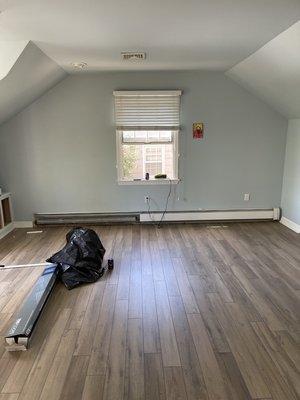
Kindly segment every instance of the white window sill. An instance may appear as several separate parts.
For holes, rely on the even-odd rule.
[[[167,185],[171,183],[172,184],[178,184],[180,180],[178,179],[171,179],[171,180],[167,178],[168,179],[154,179],[144,180],[146,179],[140,180],[120,180],[118,181],[118,185]]]

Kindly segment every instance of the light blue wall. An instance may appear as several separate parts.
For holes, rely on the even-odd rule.
[[[289,120],[287,139],[283,184],[282,199],[282,206],[283,216],[295,223],[300,225],[300,119]]]
[[[26,109],[0,128],[0,184],[13,193],[15,212],[17,220],[29,220],[34,212],[83,212],[136,211],[145,210],[144,195],[150,194],[162,208],[168,191],[167,186],[117,186],[116,153],[113,112],[113,90],[140,89],[182,89],[182,130],[180,134],[180,162],[179,169],[182,182],[178,186],[169,207],[179,210],[254,208],[268,208],[280,206],[287,123],[286,119],[232,81],[221,72],[121,72],[70,76]],[[196,141],[192,139],[192,124],[196,121],[203,121],[205,125],[204,140]],[[251,202],[243,202],[243,193],[251,193]]]

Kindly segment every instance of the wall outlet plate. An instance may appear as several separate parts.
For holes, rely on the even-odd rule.
[[[250,199],[250,193],[245,193],[244,196],[244,201],[249,201]]]

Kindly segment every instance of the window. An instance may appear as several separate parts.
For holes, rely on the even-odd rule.
[[[124,132],[118,132],[119,148],[120,149],[119,160],[121,167],[121,179],[131,181],[138,179],[144,179],[146,173],[149,173],[150,179],[154,179],[155,175],[165,173],[169,179],[177,179],[177,168],[175,164],[177,151],[177,131],[149,131],[128,131]]]
[[[166,174],[168,179],[174,180],[178,180],[178,141],[179,123],[180,91],[155,91],[147,92],[143,91],[141,92],[114,92],[115,100],[116,134],[117,135],[118,179],[120,183],[133,182],[144,182],[146,173],[149,173],[150,181],[154,181],[157,174]]]

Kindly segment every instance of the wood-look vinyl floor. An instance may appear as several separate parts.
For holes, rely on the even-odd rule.
[[[255,400],[300,400],[300,306],[300,236],[277,223],[258,223],[237,223],[217,228],[207,225],[165,225],[160,230],[151,225],[95,227],[107,249],[106,258],[114,257],[115,269],[96,283],[68,291],[58,283],[39,321],[29,351],[20,353],[5,352],[3,336],[12,318],[43,268],[0,271],[0,400],[124,400]],[[41,234],[28,235],[25,230],[17,230],[0,242],[0,264],[40,263],[64,245],[67,228],[48,228]]]

